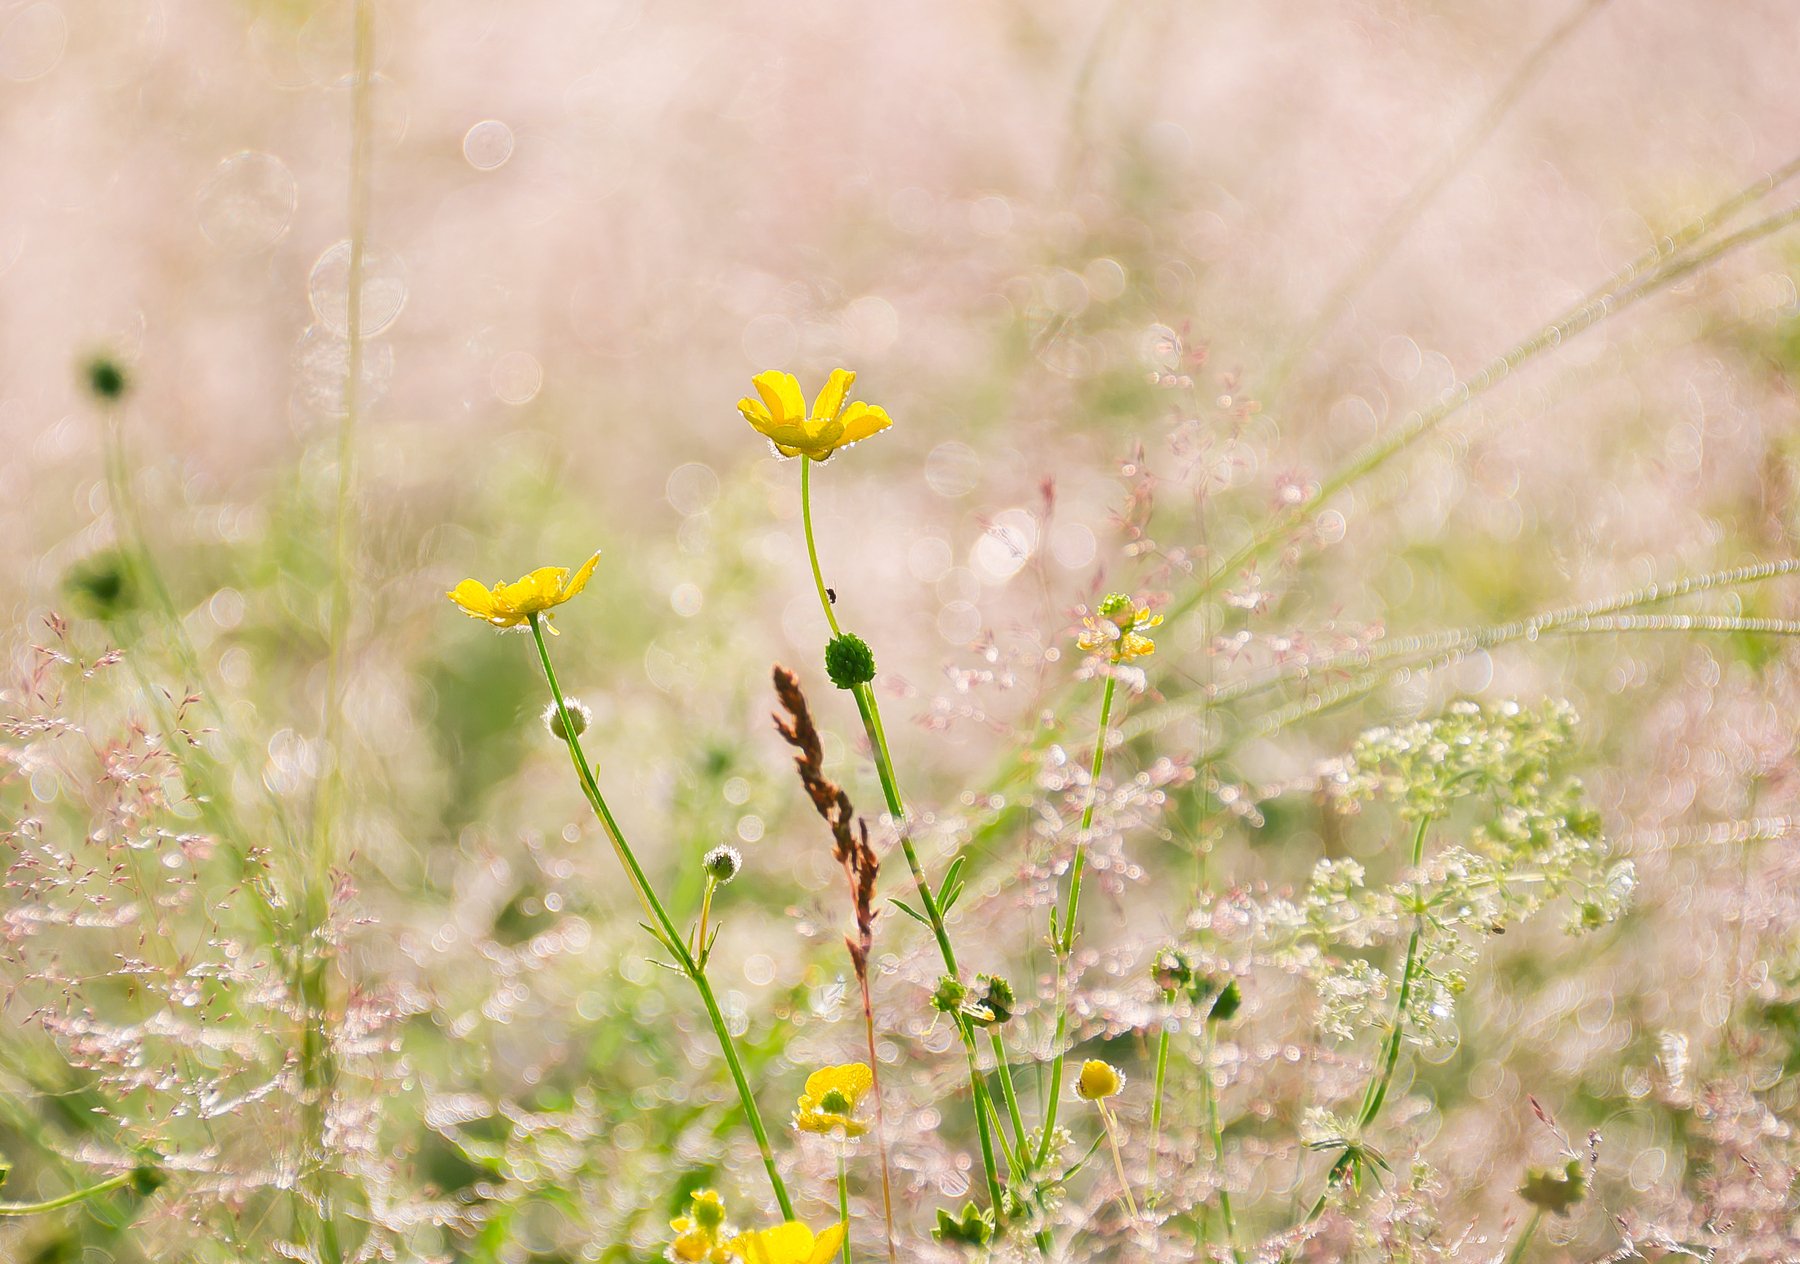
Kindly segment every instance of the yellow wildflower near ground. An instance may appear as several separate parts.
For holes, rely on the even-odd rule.
[[[873,1074],[868,1065],[859,1062],[822,1068],[809,1076],[793,1117],[794,1124],[799,1130],[820,1134],[839,1132],[847,1139],[866,1134],[870,1125],[853,1117],[854,1111],[873,1085]]]
[[[790,373],[772,370],[758,374],[751,380],[760,398],[745,397],[737,403],[741,414],[760,433],[770,439],[783,457],[802,456],[822,463],[840,448],[863,440],[892,425],[884,409],[858,401],[845,405],[856,376],[854,371],[835,369],[815,400],[809,414],[797,379]]]
[[[689,1214],[670,1221],[674,1236],[665,1256],[673,1264],[728,1264],[736,1258],[726,1240],[730,1232],[725,1226],[725,1207],[719,1193],[710,1189],[699,1189],[692,1192]]]
[[[1097,616],[1088,616],[1083,619],[1083,630],[1078,636],[1078,647],[1088,653],[1110,652],[1113,662],[1118,663],[1153,654],[1156,643],[1142,632],[1161,625],[1163,618],[1143,606],[1136,606],[1130,598],[1115,593],[1102,602]]]
[[[1090,1060],[1083,1064],[1076,1086],[1077,1095],[1087,1101],[1102,1101],[1119,1093],[1123,1085],[1123,1076],[1118,1070],[1104,1061]]]
[[[504,629],[526,624],[532,615],[545,612],[567,601],[583,590],[601,556],[597,551],[573,574],[568,567],[545,567],[535,570],[513,583],[497,582],[492,589],[474,579],[465,579],[445,595],[470,616]]]
[[[805,1223],[790,1221],[773,1228],[744,1234],[732,1240],[728,1248],[748,1264],[826,1264],[838,1253],[847,1232],[847,1225],[839,1222],[816,1235]]]

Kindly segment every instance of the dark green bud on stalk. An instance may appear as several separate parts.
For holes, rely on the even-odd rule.
[[[83,367],[82,374],[86,386],[97,398],[110,402],[115,402],[124,396],[129,388],[129,379],[124,367],[109,355],[97,355],[88,360]]]
[[[104,619],[122,615],[136,607],[138,587],[134,569],[128,556],[117,550],[107,550],[92,555],[74,564],[65,576],[63,583],[75,606],[85,616]]]
[[[847,690],[872,681],[875,675],[875,662],[868,644],[855,634],[846,632],[838,635],[828,642],[825,653],[825,663],[828,676],[836,687]]]
[[[591,726],[592,714],[591,709],[575,698],[566,698],[565,702],[569,720],[576,737],[580,736]],[[568,741],[568,736],[563,723],[562,712],[553,700],[546,708],[542,718],[551,735],[559,740]]]
[[[1579,1158],[1571,1158],[1561,1171],[1551,1168],[1528,1168],[1526,1180],[1518,1191],[1521,1198],[1542,1210],[1563,1217],[1584,1199],[1586,1191],[1586,1175]]]
[[[988,1017],[989,1023],[996,1025],[1005,1023],[1012,1018],[1016,1007],[1016,998],[1010,983],[1002,977],[982,974],[977,976],[977,982],[981,989],[979,1004]]]
[[[141,1162],[132,1170],[131,1187],[138,1195],[147,1197],[157,1191],[167,1180],[166,1174],[159,1165],[149,1162]]]
[[[943,1013],[955,1013],[959,1011],[969,994],[968,988],[955,978],[945,974],[940,980],[932,995],[931,1001],[933,1008]]]
[[[1236,979],[1227,979],[1221,984],[1215,980],[1199,977],[1193,986],[1193,997],[1196,1005],[1204,1011],[1209,1022],[1225,1022],[1233,1018],[1241,1006],[1242,994]]]
[[[1159,952],[1153,962],[1151,972],[1158,988],[1166,994],[1176,993],[1188,987],[1194,977],[1193,967],[1187,956],[1178,948],[1170,947]]]

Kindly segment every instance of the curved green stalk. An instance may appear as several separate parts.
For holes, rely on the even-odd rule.
[[[530,628],[556,709],[569,753],[584,792],[632,882],[640,900],[655,923],[654,931],[699,993],[735,1085],[784,1219],[795,1219],[794,1207],[775,1161],[768,1134],[733,1041],[707,977],[669,917],[601,793],[585,755],[549,656],[539,615],[530,615]]]
[[[33,1203],[0,1202],[0,1217],[21,1217],[46,1213],[79,1203],[125,1186],[137,1179],[138,1173],[134,1171],[119,1174],[87,1187],[53,1198]]]
[[[1681,251],[1710,232],[1724,214],[1737,210],[1792,174],[1798,160],[1774,175],[1766,176],[1619,269],[1605,284],[1530,337],[1490,360],[1476,374],[1445,389],[1434,403],[1409,415],[1403,423],[1366,444],[1300,504],[1268,519],[1239,549],[1210,569],[1199,584],[1169,610],[1170,618],[1188,612],[1290,531],[1341,493],[1509,378],[1516,369],[1740,247],[1782,231],[1800,221],[1800,205],[1790,205],[1744,228],[1684,255]]]

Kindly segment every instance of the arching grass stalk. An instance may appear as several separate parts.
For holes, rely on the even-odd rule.
[[[948,975],[958,977],[958,965],[938,901],[932,891],[910,835],[910,824],[898,784],[874,692],[866,681],[850,687],[871,748],[886,807],[893,820],[928,925],[938,945]],[[991,1202],[996,1220],[1002,1215],[1003,1191],[998,1172],[990,1119],[991,1101],[981,1069],[972,1025],[967,1017],[957,1012],[951,1016],[965,1049],[973,1105]],[[810,474],[813,458],[802,455],[800,481],[803,527],[809,562],[819,600],[834,638],[842,635],[820,565],[811,515]],[[1002,1060],[999,1070],[1003,1077],[1011,1075],[1009,1065]]]
[[[1800,559],[1780,559],[1682,576],[1672,580],[1656,582],[1600,599],[1542,611],[1506,622],[1386,638],[1366,646],[1295,659],[1200,693],[1195,699],[1171,701],[1140,712],[1120,727],[1128,738],[1159,730],[1178,719],[1273,690],[1296,681],[1338,671],[1365,673],[1380,664],[1400,660],[1396,666],[1426,670],[1458,661],[1469,654],[1546,636],[1666,631],[1761,632],[1776,635],[1800,632],[1800,623],[1787,620],[1756,620],[1742,616],[1679,614],[1665,617],[1677,621],[1613,620],[1611,616],[1706,592],[1800,574]]]
[[[33,1203],[0,1202],[0,1217],[22,1217],[43,1214],[80,1203],[130,1185],[135,1185],[141,1192],[148,1193],[155,1189],[162,1179],[155,1169],[141,1168],[117,1174],[89,1186],[49,1199]]]
[[[1276,395],[1309,349],[1333,328],[1353,299],[1391,255],[1422,212],[1483,145],[1537,77],[1556,50],[1610,0],[1578,0],[1573,9],[1520,60],[1474,122],[1443,151],[1376,228],[1353,263],[1342,274],[1316,312],[1276,364],[1266,396]]]
[[[1510,377],[1513,371],[1643,299],[1666,290],[1676,282],[1729,253],[1800,222],[1800,205],[1790,205],[1726,237],[1698,246],[1723,218],[1793,175],[1794,162],[1777,172],[1763,177],[1625,265],[1604,284],[1528,338],[1488,362],[1478,372],[1444,390],[1433,404],[1412,414],[1390,433],[1377,437],[1355,453],[1301,503],[1271,517],[1232,554],[1209,569],[1204,579],[1175,606],[1171,613],[1182,614],[1214,592],[1221,583],[1261,557],[1267,549],[1341,493]],[[1682,253],[1689,243],[1698,245],[1692,252]]]
[[[628,874],[641,902],[655,924],[646,927],[676,959],[676,964],[698,991],[735,1085],[784,1220],[795,1219],[793,1204],[777,1167],[766,1128],[715,995],[700,963],[673,924],[601,793],[581,745],[577,729],[559,685],[548,651],[540,613],[531,613],[529,624],[572,762],[583,791]]]

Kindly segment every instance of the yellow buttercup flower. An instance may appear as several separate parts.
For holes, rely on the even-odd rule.
[[[842,368],[834,370],[814,401],[810,416],[797,379],[791,374],[770,369],[751,379],[760,398],[745,397],[737,403],[741,414],[759,432],[770,439],[783,457],[802,456],[822,463],[841,447],[861,441],[892,425],[884,409],[858,401],[845,405],[856,374]]]
[[[1089,1060],[1083,1064],[1076,1086],[1077,1095],[1087,1101],[1102,1101],[1119,1093],[1123,1085],[1123,1074],[1107,1063],[1099,1060]]]
[[[773,1228],[740,1235],[729,1244],[729,1249],[749,1264],[827,1264],[838,1253],[848,1228],[841,1222],[816,1235],[805,1223],[790,1221]]]
[[[692,1192],[689,1214],[671,1221],[671,1229],[675,1235],[666,1252],[666,1258],[673,1264],[730,1264],[737,1259],[727,1239],[730,1231],[725,1226],[725,1208],[719,1193],[710,1189],[701,1189]]]
[[[839,1132],[846,1138],[859,1137],[869,1130],[869,1125],[852,1117],[855,1109],[874,1084],[871,1069],[865,1064],[859,1062],[822,1068],[809,1076],[793,1117],[793,1123],[800,1130],[820,1134]]]
[[[1148,607],[1136,605],[1130,598],[1120,594],[1113,594],[1102,600],[1097,615],[1083,618],[1083,630],[1078,636],[1078,646],[1087,653],[1109,652],[1114,663],[1153,654],[1156,643],[1142,632],[1162,625],[1162,615],[1152,614]]]
[[[501,628],[516,627],[527,623],[532,615],[545,612],[577,595],[588,582],[600,556],[597,551],[573,574],[568,567],[546,567],[537,569],[513,583],[496,583],[492,589],[474,579],[465,579],[446,595],[468,615]]]

